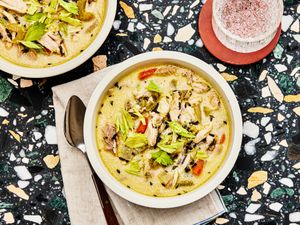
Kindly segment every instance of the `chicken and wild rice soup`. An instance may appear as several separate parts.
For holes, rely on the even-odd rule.
[[[226,155],[230,140],[230,122],[224,102],[218,92],[205,80],[201,76],[188,69],[173,64],[158,64],[145,67],[128,74],[118,81],[113,87],[109,89],[101,105],[97,119],[96,132],[98,147],[102,160],[109,171],[119,182],[137,192],[150,196],[165,197],[179,195],[192,191],[204,183],[218,170]]]
[[[101,29],[106,13],[106,0],[0,0],[0,56],[5,59],[11,62],[25,67],[40,68],[54,66],[65,62],[73,58],[86,49],[95,38]]]

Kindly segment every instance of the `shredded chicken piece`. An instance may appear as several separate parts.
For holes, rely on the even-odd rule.
[[[170,105],[166,97],[163,97],[160,101],[158,106],[157,111],[161,114],[165,116],[166,115],[167,115],[170,109]]]
[[[4,10],[2,10],[1,13],[3,13],[4,16],[7,17],[8,21],[11,23],[17,23],[17,22],[13,15]]]
[[[187,155],[183,163],[182,164],[181,166],[180,164],[180,172],[184,172],[182,171],[187,167],[190,162],[191,156],[192,155],[188,154]]]
[[[0,6],[3,6],[5,8],[10,9],[19,13],[23,13],[22,14],[27,12],[28,7],[24,1],[22,0],[0,0]]]
[[[116,140],[114,138],[116,134],[116,128],[114,124],[107,123],[104,128],[103,130],[104,138],[104,142],[105,140],[107,150],[113,150],[114,154],[116,151]]]
[[[39,41],[37,41],[50,51],[52,52],[59,53],[60,51],[59,46],[56,41],[51,38],[49,34],[48,32],[47,34],[43,35]]]
[[[208,98],[209,98],[209,102],[211,107],[213,110],[217,110],[219,108],[220,104],[220,100],[217,93],[214,91],[212,91],[208,94],[210,94]]]
[[[199,131],[193,141],[195,142],[193,143],[199,143],[201,141],[208,135],[212,128],[212,124],[210,124],[210,125],[202,130]]]
[[[178,67],[170,65],[166,65],[168,66],[163,66],[158,68],[155,72],[155,75],[170,75],[175,74],[178,68]]]
[[[206,144],[205,142],[206,146],[206,150],[209,146],[210,145],[213,143],[214,139],[215,138],[209,135],[206,137]]]
[[[151,97],[151,93],[149,91],[145,90],[140,90],[142,91],[136,91],[133,93],[135,98],[138,99],[144,97]]]
[[[0,13],[1,13],[7,18],[9,22],[13,24],[17,24],[17,22],[13,15],[2,9],[0,9]],[[17,34],[16,32],[10,32],[11,34],[11,40],[14,40]]]
[[[164,124],[163,122],[159,128],[159,133],[161,133],[165,130],[166,126],[165,122]]]
[[[207,125],[211,123],[210,118],[207,114],[205,110],[206,108],[207,110],[207,106],[203,104],[201,104],[201,121],[202,125]]]
[[[176,185],[178,181],[179,175],[177,168],[174,173],[174,174],[171,187],[174,188]]]
[[[0,23],[0,33],[3,39],[1,40],[6,41],[11,41],[11,40],[8,36],[8,34],[4,26]]]
[[[172,138],[172,143],[175,143],[177,141],[178,135],[174,132],[173,131]]]
[[[167,135],[171,133],[172,132],[171,128],[168,128],[164,130],[161,132],[161,135]]]
[[[193,77],[195,77],[195,73],[191,70],[184,68],[179,68],[177,71],[178,74],[182,74],[182,75],[187,77],[188,83],[188,84],[192,84],[193,82]]]
[[[170,112],[169,111],[171,121],[177,121],[180,114],[179,101],[179,94],[178,92],[174,92],[173,95],[173,99],[171,103]]]
[[[193,91],[184,89],[182,90],[177,91],[179,92],[180,99],[181,101],[185,101],[189,99],[191,97],[192,93],[192,92]]]
[[[58,36],[48,32],[49,33],[44,34],[40,40],[38,42],[50,51],[54,53],[57,53],[61,55],[65,55],[67,54],[66,49],[64,45],[63,40],[62,38]]]
[[[156,143],[157,138],[158,134],[158,129],[153,125],[153,121],[151,119],[150,122],[148,124],[147,128],[145,132],[146,138],[147,136],[148,143],[150,146],[154,146]]]
[[[189,106],[186,107],[181,110],[181,114],[179,119],[181,124],[184,124],[189,123],[196,120],[195,116],[195,112],[193,108]]]
[[[113,149],[112,149],[114,154],[118,153],[117,152],[117,141],[115,140],[113,140]]]
[[[203,100],[201,95],[197,93],[193,92],[195,93],[192,93],[192,94],[188,100],[188,102],[192,105],[197,104],[201,102],[203,101],[201,100]]]
[[[150,113],[151,117],[151,122],[154,126],[155,127],[157,128],[158,127],[162,124],[163,118],[163,117],[158,114],[154,112],[152,112]]]
[[[194,88],[195,92],[200,93],[204,93],[209,91],[210,89],[211,88],[207,85],[202,83],[193,83],[192,86]]]

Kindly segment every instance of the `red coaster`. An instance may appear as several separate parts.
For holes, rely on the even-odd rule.
[[[244,65],[254,63],[262,59],[268,55],[276,46],[280,37],[281,31],[281,24],[275,36],[271,42],[267,46],[260,50],[255,52],[247,53],[240,53],[229,49],[222,44],[217,38],[213,30],[212,25],[212,4],[213,0],[207,0],[202,9],[199,16],[199,21],[198,26],[200,35],[203,42],[208,51],[217,58],[222,61],[230,64],[237,65]]]

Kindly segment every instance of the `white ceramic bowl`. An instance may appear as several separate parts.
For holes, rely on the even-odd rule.
[[[32,68],[20,66],[12,63],[0,57],[0,69],[6,72],[11,74],[29,78],[44,78],[58,75],[69,71],[75,68],[83,63],[91,57],[101,46],[107,37],[112,27],[116,12],[117,8],[117,0],[107,0],[107,7],[106,16],[102,26],[94,41],[81,53],[77,56],[70,60],[62,64],[56,66],[44,68]]]
[[[105,76],[98,85],[92,95],[86,111],[84,125],[84,136],[88,157],[97,174],[105,184],[108,187],[117,194],[127,200],[136,204],[148,207],[157,208],[173,208],[191,203],[203,197],[215,189],[226,177],[232,169],[239,154],[242,138],[242,121],[240,109],[236,98],[230,87],[220,74],[211,66],[200,60],[192,56],[177,52],[165,51],[153,52],[141,54],[133,57],[121,63],[112,70],[108,70]],[[144,195],[127,188],[114,178],[107,169],[101,159],[96,144],[96,120],[98,111],[108,89],[112,87],[120,78],[136,68],[146,64],[157,63],[157,62],[174,63],[191,69],[202,74],[205,79],[210,82],[217,91],[221,94],[228,109],[231,121],[232,134],[227,156],[220,168],[206,183],[193,191],[183,195],[171,197],[153,197]]]
[[[213,14],[212,19],[212,25],[214,32],[221,43],[230,49],[238,52],[245,53],[254,52],[259,50],[263,48],[269,44],[277,33],[281,20],[283,13],[283,0],[265,0],[268,5],[269,5],[271,13],[271,18],[269,18],[270,23],[266,32],[258,36],[251,38],[243,38],[233,33],[226,29],[221,21],[222,7],[226,0],[213,0],[213,6],[212,10]]]

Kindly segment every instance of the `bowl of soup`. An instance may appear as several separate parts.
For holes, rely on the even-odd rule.
[[[93,55],[103,43],[108,35],[113,23],[117,5],[117,0],[56,0],[31,1],[19,0],[0,0],[0,69],[8,73],[24,77],[38,78],[47,77],[58,75],[68,71],[80,65]]]
[[[87,108],[84,124],[84,136],[89,160],[98,175],[108,188],[129,201],[143,206],[157,208],[170,208],[185,205],[200,199],[216,188],[225,178],[233,167],[239,153],[242,139],[242,122],[240,110],[235,95],[227,83],[217,71],[204,62],[194,57],[182,53],[167,51],[140,54],[127,60],[108,71],[93,93]]]

